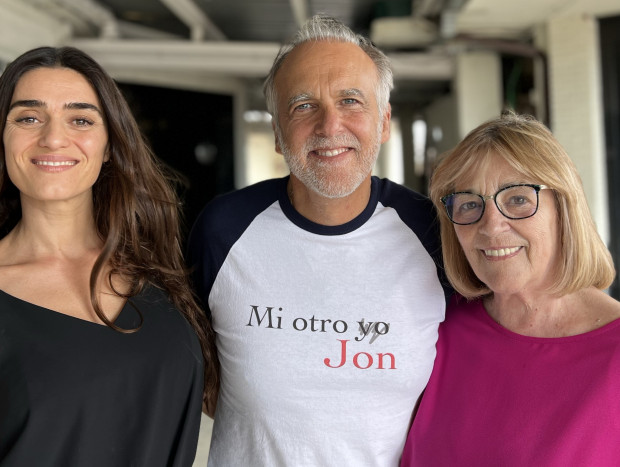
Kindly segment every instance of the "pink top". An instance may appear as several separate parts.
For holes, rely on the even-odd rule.
[[[452,301],[446,313],[447,319],[440,327],[436,359],[433,372],[405,446],[400,466],[474,466],[478,467],[571,466],[620,466],[620,320],[614,321],[596,330],[576,336],[557,338],[526,337],[507,330],[492,320],[479,300],[467,303],[462,298]]]

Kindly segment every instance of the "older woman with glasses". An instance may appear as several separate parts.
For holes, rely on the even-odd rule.
[[[593,223],[576,168],[564,150],[545,126],[531,118],[510,113],[475,128],[437,167],[432,178],[430,194],[439,214],[446,273],[458,294],[454,297],[440,330],[434,369],[410,432],[400,465],[433,466],[620,466],[620,304],[605,293],[615,275],[612,259]]]

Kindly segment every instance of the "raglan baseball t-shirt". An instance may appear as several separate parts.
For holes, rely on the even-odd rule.
[[[209,465],[220,466],[268,465],[273,466],[396,466],[400,458],[415,404],[430,375],[434,358],[438,324],[443,320],[446,301],[437,265],[440,254],[432,204],[428,199],[388,180],[372,177],[371,199],[363,213],[347,224],[332,227],[312,223],[294,210],[286,195],[287,178],[270,180],[218,198],[207,206],[195,224],[190,239],[190,261],[196,268],[196,286],[213,319],[221,367],[221,387],[210,450]]]

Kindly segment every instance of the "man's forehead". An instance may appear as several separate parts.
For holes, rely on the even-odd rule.
[[[297,66],[301,63],[306,63],[310,62],[323,64],[349,62],[354,62],[358,63],[362,66],[375,67],[374,63],[365,51],[356,44],[348,42],[325,40],[309,41],[300,44],[290,51],[283,61],[276,75],[283,69],[285,69]]]
[[[285,86],[287,96],[283,96],[288,100],[299,94],[312,92],[315,84],[329,80],[332,88],[331,93],[341,95],[358,93],[368,85],[374,86],[374,83],[367,83],[374,78],[378,80],[378,73],[375,64],[370,58],[359,46],[350,43],[338,42],[320,41],[318,42],[304,43],[291,51],[276,74],[275,79],[276,86],[282,90]]]

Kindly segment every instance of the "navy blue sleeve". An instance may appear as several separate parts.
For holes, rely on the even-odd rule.
[[[210,317],[208,298],[215,279],[230,250],[257,215],[263,211],[277,200],[281,190],[285,190],[287,178],[268,180],[243,189],[219,196],[207,204],[198,217],[191,230],[188,241],[187,261],[192,271],[193,284],[198,296]]]
[[[375,179],[379,184],[379,199],[383,205],[395,209],[401,219],[417,236],[437,266],[438,277],[448,301],[454,290],[447,279],[443,265],[443,261],[440,238],[439,223],[432,201],[427,197],[410,189],[386,179]]]

